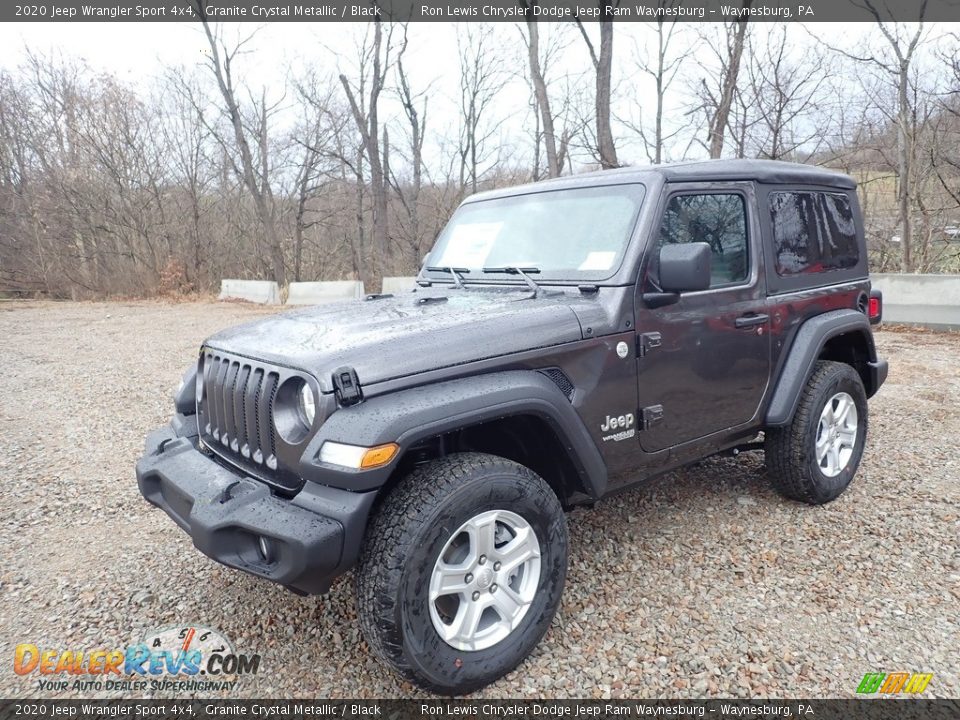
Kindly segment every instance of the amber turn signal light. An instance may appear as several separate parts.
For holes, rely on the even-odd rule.
[[[382,466],[390,462],[396,454],[399,449],[399,445],[395,443],[389,443],[382,445],[367,449],[362,458],[360,465],[361,469],[368,469]]]

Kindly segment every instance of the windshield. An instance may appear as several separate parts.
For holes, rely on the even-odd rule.
[[[483,268],[521,267],[539,269],[536,280],[603,280],[612,276],[619,266],[641,207],[644,191],[642,185],[619,185],[541,192],[469,203],[459,208],[438,239],[426,262],[426,268],[457,268],[470,271],[463,278],[468,282],[479,280],[501,280],[507,277],[482,273]],[[430,278],[449,279],[449,273],[429,271]]]

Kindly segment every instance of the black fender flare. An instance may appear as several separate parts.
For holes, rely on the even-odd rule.
[[[784,426],[790,422],[798,405],[800,394],[812,371],[815,364],[827,341],[836,336],[853,333],[862,335],[866,342],[871,366],[877,364],[876,350],[868,318],[861,312],[851,309],[842,309],[821,314],[805,321],[797,331],[788,352],[766,413],[766,425],[772,427]],[[872,394],[872,388],[867,388],[868,394]]]
[[[176,413],[186,416],[195,415],[197,411],[196,404],[197,362],[195,362],[181,375],[181,385],[174,395],[174,403]]]
[[[605,463],[596,445],[573,406],[553,382],[538,371],[518,370],[492,373],[416,387],[372,397],[357,405],[336,410],[324,423],[309,443],[301,461],[301,471],[304,477],[315,482],[356,491],[366,491],[379,488],[386,482],[403,453],[418,442],[437,435],[510,416],[531,415],[546,421],[573,463],[585,492],[597,500],[606,492],[608,477]],[[395,459],[385,467],[359,471],[327,465],[316,459],[322,446],[327,440],[366,447],[395,442],[402,448]]]

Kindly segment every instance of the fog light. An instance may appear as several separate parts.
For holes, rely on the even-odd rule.
[[[268,563],[272,561],[273,555],[273,544],[270,539],[259,535],[258,540],[259,551],[263,560]]]

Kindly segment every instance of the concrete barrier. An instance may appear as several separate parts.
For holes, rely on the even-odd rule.
[[[871,276],[873,287],[883,292],[883,322],[910,324],[937,329],[960,329],[960,275],[912,274],[875,274]]]
[[[382,294],[397,294],[409,292],[416,286],[416,277],[384,277],[382,280]]]
[[[279,304],[280,300],[279,285],[273,281],[257,281],[233,279],[222,279],[219,300],[238,299],[263,304]]]
[[[359,281],[326,281],[324,282],[294,282],[289,285],[289,291],[286,303],[290,305],[314,305],[361,298],[365,296],[363,283]]]

